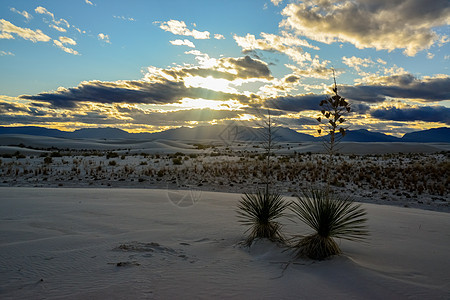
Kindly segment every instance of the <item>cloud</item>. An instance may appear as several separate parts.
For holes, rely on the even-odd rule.
[[[176,35],[191,36],[195,39],[208,39],[210,38],[210,34],[207,30],[202,32],[195,29],[192,30],[188,29],[184,21],[172,20],[170,20],[166,22],[154,22],[160,24],[160,28],[164,30],[172,33]]]
[[[380,58],[378,58],[377,61],[379,63],[385,65],[387,64],[387,62]]]
[[[283,1],[284,0],[270,0],[275,6],[279,6]]]
[[[293,71],[293,75],[303,77],[323,79],[328,79],[332,73],[331,74],[331,69],[326,66],[330,63],[327,59],[321,62],[320,61],[316,56],[315,58],[311,60],[310,64],[304,64],[302,68],[298,68],[297,66],[291,65],[284,65],[289,68]]]
[[[237,118],[246,112],[239,110],[230,110],[205,108],[193,109],[186,109],[171,111],[165,111],[149,109],[144,109],[132,104],[113,104],[91,103],[79,103],[76,110],[60,108],[56,110],[51,107],[39,105],[32,103],[27,104],[4,101],[0,101],[0,125],[23,124],[44,124],[57,123],[72,127],[77,127],[81,124],[91,125],[108,124],[127,126],[134,128],[138,127],[146,129],[163,126],[183,126],[192,125],[192,123],[207,123],[213,121],[219,121]]]
[[[136,21],[135,19],[131,17],[119,16],[114,15],[113,18],[126,21]]]
[[[226,57],[218,59],[212,59],[209,56],[201,58],[209,62],[203,66],[175,67],[170,69],[160,70],[163,73],[175,79],[181,79],[190,76],[210,77],[221,79],[225,79],[231,81],[238,79],[272,79],[271,71],[266,63],[260,60],[254,59],[248,56],[237,58]],[[195,52],[195,54],[202,55],[202,53]]]
[[[369,48],[391,51],[397,49],[403,49],[406,55],[413,56],[419,51],[429,48],[440,40],[439,35],[432,29],[450,24],[450,7],[447,0],[426,1],[422,0],[403,0],[397,1],[375,0],[338,1],[328,0],[315,1],[310,0],[299,3],[293,3],[286,6],[282,13],[286,18],[280,23],[282,27],[293,29],[299,34],[323,43],[344,42],[353,43],[358,49]]]
[[[49,42],[51,38],[38,29],[34,30],[27,28],[23,28],[16,26],[8,21],[1,19],[0,22],[0,39],[14,39],[14,36],[11,34],[16,34],[21,37],[27,40],[31,40],[33,42]],[[75,55],[79,55],[78,51],[64,46],[64,44],[76,45],[76,43],[73,39],[66,37],[60,37],[59,40],[53,40],[54,45],[66,52]],[[54,24],[50,24],[50,26],[62,32],[66,31],[65,29],[56,25],[55,24],[62,24],[68,27],[70,27],[69,23],[63,19],[56,21],[53,14],[43,7],[40,6],[35,9],[35,11],[40,14],[45,14],[51,16],[53,20]]]
[[[371,59],[367,58],[361,58],[353,56],[349,58],[348,58],[344,56],[342,59],[342,62],[348,66],[355,69],[358,73],[359,72],[361,71],[361,67],[369,67],[369,66],[374,64],[374,63]]]
[[[21,15],[27,19],[28,22],[33,16],[26,11],[25,10],[23,11],[22,12],[12,7],[13,8],[10,8],[11,11],[17,13]]]
[[[307,110],[319,110],[320,108],[319,103],[323,100],[327,98],[327,95],[307,94],[305,95],[287,96],[272,98],[268,99],[263,102],[263,106],[269,108],[274,109],[291,112],[299,112]]]
[[[45,8],[41,6],[38,6],[35,10],[36,13],[41,14],[45,14],[51,16],[54,21],[54,14],[49,11]]]
[[[53,28],[61,32],[66,32],[67,30],[65,29],[68,28],[70,28],[70,25],[68,21],[62,18],[58,20],[56,19],[55,18],[54,14],[49,11],[45,8],[41,6],[38,6],[35,10],[36,13],[41,14],[47,15],[51,17],[52,19],[53,24],[49,24],[49,27]],[[63,26],[67,27],[65,28]]]
[[[9,51],[0,51],[0,56],[15,56],[15,54]]]
[[[230,70],[234,70],[236,73],[236,77],[244,79],[253,78],[271,78],[271,73],[266,63],[260,60],[254,59],[249,56],[246,56],[241,58],[223,58],[219,60],[219,68],[222,68]]]
[[[225,39],[225,37],[221,34],[214,34],[214,38],[220,40],[221,39]]]
[[[181,39],[177,39],[169,42],[173,45],[182,46],[187,46],[192,48],[196,48],[195,47],[194,43],[186,39],[182,40]]]
[[[402,108],[392,107],[377,109],[371,111],[371,115],[376,118],[380,119],[396,121],[408,121],[412,122],[414,121],[437,122],[445,123],[450,126],[450,108],[442,106],[422,106],[420,107],[412,107]]]
[[[0,19],[0,39],[14,39],[13,33],[17,35],[24,39],[29,40],[33,42],[47,42],[51,40],[51,38],[43,33],[40,29],[34,30],[27,28],[22,28],[15,25],[3,19]]]
[[[90,5],[93,6],[95,5],[90,1],[88,0],[85,0],[85,3]]]
[[[105,42],[105,43],[109,43],[109,44],[111,43],[110,40],[109,36],[105,34],[101,33],[98,34],[98,39]]]
[[[64,40],[67,39],[68,39],[74,42],[76,42],[72,40],[69,38],[61,37],[60,36],[60,40],[53,40],[54,45],[55,45],[59,48],[63,50],[64,52],[75,55],[79,55],[79,52],[75,50],[64,46],[63,43],[67,43],[68,42]],[[59,41],[61,40],[61,38],[63,38],[63,41]]]
[[[0,101],[0,113],[4,115],[4,114],[11,113],[20,113],[24,112],[28,114],[29,110],[25,105],[19,103],[9,102]]]
[[[49,24],[49,27],[53,28],[61,32],[65,32],[68,31],[64,28],[58,26],[54,24]]]
[[[380,77],[371,85],[361,85],[349,86],[345,85],[339,86],[340,93],[347,98],[359,101],[369,102],[382,102],[388,97],[392,98],[411,99],[427,102],[432,102],[450,100],[450,77],[446,76],[426,77],[422,79],[418,79],[410,74],[401,74],[403,75],[384,76]]]
[[[310,44],[305,40],[300,39],[284,31],[283,31],[281,37],[280,35],[270,34],[262,32],[261,35],[262,39],[257,39],[253,34],[248,34],[244,37],[235,35],[233,37],[238,45],[242,48],[244,53],[255,50],[272,51],[276,51],[285,54],[293,60],[300,64],[306,61],[311,61],[311,55],[308,53],[303,51],[301,47],[308,47],[319,51],[319,48]]]
[[[187,125],[191,122],[209,122],[215,120],[222,120],[236,118],[244,112],[240,111],[222,110],[216,110],[208,108],[198,109],[192,109],[172,111],[165,112],[157,111],[148,111],[132,106],[123,106],[117,105],[116,107],[118,112],[121,116],[129,119],[131,123],[151,125],[154,126],[178,126]]]
[[[76,41],[75,41],[72,39],[68,37],[60,36],[59,39],[60,42],[64,44],[76,45],[77,44]]]
[[[321,109],[320,105],[319,105],[322,100],[329,98],[329,95],[325,94],[315,94],[311,93],[309,94],[290,96],[283,96],[271,98],[267,99],[263,101],[263,107],[279,110],[285,112],[296,113],[311,110],[315,111]],[[350,103],[351,107],[351,112],[355,113],[364,114],[370,110],[370,106],[366,104],[362,103]]]
[[[219,92],[199,87],[186,87],[183,81],[170,80],[166,78],[156,77],[150,77],[153,81],[144,80],[130,81],[107,82],[97,81],[82,82],[78,87],[70,88],[59,88],[57,91],[41,93],[37,95],[23,95],[19,97],[22,99],[49,102],[55,107],[75,108],[79,102],[110,103],[128,103],[161,104],[176,103],[185,98],[189,98],[196,99],[200,98],[212,100],[228,100],[235,99],[241,101],[246,101],[250,98],[244,95],[229,93]]]
[[[319,125],[317,120],[313,118],[303,117],[274,117],[276,123],[281,125],[282,126],[289,127],[290,129],[294,129],[296,127],[311,126],[315,126]]]

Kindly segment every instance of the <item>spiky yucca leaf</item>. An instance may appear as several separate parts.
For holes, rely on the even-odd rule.
[[[297,250],[297,256],[307,256],[314,259],[322,259],[342,252],[332,238],[337,238],[355,241],[359,241],[363,240],[368,236],[366,212],[360,205],[353,202],[348,198],[343,198],[330,192],[319,190],[311,190],[309,191],[304,191],[302,196],[297,197],[297,201],[292,203],[291,208],[292,212],[295,213],[300,220],[312,228],[315,232],[312,234],[301,238],[294,246]]]
[[[267,189],[265,190],[259,190],[254,193],[245,193],[242,197],[237,207],[237,212],[239,220],[242,224],[250,227],[246,232],[250,231],[246,244],[250,245],[255,238],[266,238],[275,241],[285,241],[281,233],[281,224],[275,220],[285,215],[284,211],[288,205],[283,199],[282,195],[275,193],[269,193]]]

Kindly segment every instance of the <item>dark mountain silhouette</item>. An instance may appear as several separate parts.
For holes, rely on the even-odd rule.
[[[164,131],[155,133],[129,133],[123,130],[115,128],[91,128],[81,129],[70,132],[33,126],[17,127],[0,127],[0,134],[24,134],[28,135],[78,139],[88,138],[93,139],[143,139],[154,140],[158,139],[175,140],[189,140],[193,141],[200,140],[221,140],[227,143],[238,141],[260,141],[264,140],[264,130],[259,128],[255,128],[233,125],[212,125],[210,126],[200,126],[192,128],[184,127]],[[424,143],[433,142],[441,142],[450,143],[450,128],[443,127],[405,134],[402,139],[376,132],[372,132],[364,129],[351,131],[349,130],[342,141],[345,142],[420,142]],[[306,142],[321,141],[323,138],[317,138],[307,134],[299,133],[291,129],[284,127],[274,128],[274,139],[281,142]]]
[[[405,142],[422,142],[426,143],[431,142],[441,142],[450,143],[450,128],[442,127],[440,128],[435,128],[427,130],[419,131],[408,133],[403,136],[401,140]]]
[[[0,134],[23,134],[37,136],[58,137],[65,137],[68,132],[62,131],[55,129],[50,129],[42,127],[30,126],[24,126],[22,127],[0,127]]]
[[[260,128],[256,128],[234,125],[214,125],[210,126],[200,126],[192,128],[188,128],[184,127],[176,129],[172,129],[165,131],[151,134],[153,138],[164,139],[189,140],[198,140],[202,139],[211,140],[222,140],[226,142],[241,141],[259,141],[264,140],[264,130]],[[279,141],[315,141],[314,137],[306,134],[300,133],[285,127],[279,127],[274,129],[274,137]]]
[[[376,132],[371,132],[365,129],[359,129],[361,130],[348,131],[342,140],[344,142],[401,142],[401,139],[399,138]]]
[[[80,138],[103,139],[127,138],[129,138],[133,135],[125,131],[120,129],[107,127],[108,128],[88,128],[76,130],[73,132],[68,132],[65,137],[76,138]]]

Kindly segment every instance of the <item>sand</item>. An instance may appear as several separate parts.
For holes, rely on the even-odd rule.
[[[245,238],[245,228],[237,222],[235,208],[240,194],[159,189],[37,188],[1,187],[0,196],[0,298],[7,299],[256,299],[450,299],[450,219],[448,213],[381,205],[363,204],[368,213],[371,236],[366,244],[339,241],[344,254],[325,261],[294,260],[289,252],[272,243],[262,240],[248,248],[239,243]],[[287,234],[309,233],[307,227],[282,219]]]

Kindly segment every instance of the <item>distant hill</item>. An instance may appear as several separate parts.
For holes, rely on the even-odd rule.
[[[0,134],[22,134],[38,136],[57,137],[65,137],[68,132],[62,131],[55,129],[50,129],[42,127],[30,126],[24,126],[22,127],[0,127]]]
[[[88,128],[76,130],[73,132],[68,132],[66,133],[66,137],[75,138],[80,138],[101,139],[107,139],[126,138],[130,138],[131,134],[123,130],[115,128],[111,128],[107,127],[108,128]]]
[[[349,130],[342,140],[342,141],[347,142],[401,142],[401,139],[399,138],[376,132],[371,132],[365,129],[361,129],[359,130],[351,131]]]
[[[153,138],[163,139],[186,140],[198,140],[202,139],[209,140],[222,140],[226,142],[243,141],[259,141],[264,140],[264,132],[262,129],[240,126],[213,125],[211,126],[200,126],[192,128],[188,128],[184,127],[151,134]],[[284,127],[279,127],[274,129],[274,137],[279,141],[316,141],[313,136],[297,132],[291,129]]]
[[[440,128],[435,128],[427,130],[419,131],[408,133],[403,136],[401,140],[405,142],[441,142],[450,143],[450,128],[442,127]]]
[[[159,139],[170,140],[221,140],[227,143],[239,141],[260,141],[264,140],[264,130],[261,129],[234,125],[212,125],[210,126],[200,126],[192,128],[184,127],[173,129],[155,133],[129,133],[123,130],[115,128],[89,128],[81,129],[71,132],[32,126],[18,127],[0,127],[0,134],[24,134],[28,135],[77,139],[146,139],[150,141]],[[450,143],[450,128],[443,127],[405,134],[402,138],[398,138],[380,133],[376,132],[372,132],[364,129],[351,131],[349,130],[342,141],[347,142],[417,142],[422,143],[437,142]],[[286,127],[278,127],[274,129],[274,136],[275,140],[283,142],[306,142],[321,141],[321,138],[317,138],[307,134],[300,133]]]

